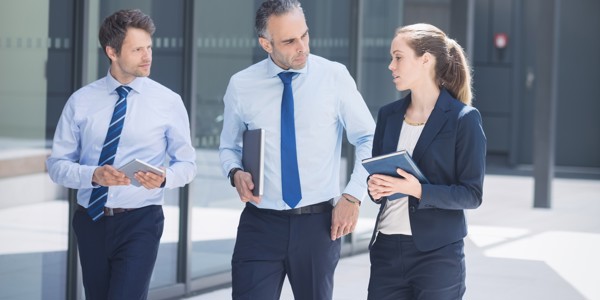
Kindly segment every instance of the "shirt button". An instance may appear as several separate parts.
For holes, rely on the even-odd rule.
[[[410,210],[413,214],[416,210],[415,206],[410,206]]]

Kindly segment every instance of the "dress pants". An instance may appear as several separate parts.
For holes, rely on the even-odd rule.
[[[82,269],[83,281],[87,300],[102,299],[127,300],[146,299],[164,225],[164,218],[162,206],[153,205],[109,216],[105,216],[94,223],[85,210],[77,210],[74,216],[72,224],[76,235]]]
[[[285,276],[287,275],[294,295],[295,300],[332,300],[334,272],[340,257],[341,244],[340,239],[331,242],[330,234],[332,210],[320,213],[293,215],[282,215],[269,210],[264,210],[257,208],[253,205],[248,205],[241,214],[232,261],[232,299],[274,300],[279,299]]]
[[[378,233],[376,240],[371,249],[370,255],[371,265],[371,273],[368,290],[368,300],[411,300],[415,299],[422,300],[452,300],[461,299],[465,292],[465,280],[464,241],[460,240],[456,242],[435,250],[424,252],[419,251],[415,246],[411,236],[395,234],[389,235]]]

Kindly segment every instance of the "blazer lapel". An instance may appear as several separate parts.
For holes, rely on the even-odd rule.
[[[387,117],[386,123],[386,127],[384,133],[382,149],[383,154],[391,153],[397,151],[397,147],[405,113],[409,103],[410,103],[410,95],[406,97],[406,101],[402,101],[400,105]]]
[[[445,89],[442,89],[435,106],[425,125],[413,152],[412,159],[418,164],[425,151],[430,144],[446,123],[448,118],[446,112],[450,110],[450,102],[452,98]]]

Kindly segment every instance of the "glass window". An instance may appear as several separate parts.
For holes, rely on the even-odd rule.
[[[0,299],[64,299],[66,294],[66,259],[68,228],[68,205],[66,189],[52,183],[45,170],[45,160],[50,151],[47,146],[63,106],[55,102],[71,90],[72,79],[73,29],[69,22],[73,19],[72,1],[61,0],[47,1],[21,0],[8,0],[0,2],[0,191],[0,276]]]
[[[150,283],[150,288],[165,287],[173,284],[177,282],[177,270],[178,248],[180,224],[179,189],[165,190],[165,202],[163,206],[163,211],[165,218],[164,228],[154,269]]]
[[[396,28],[402,25],[403,6],[402,1],[390,0],[378,1],[361,6],[362,21],[362,35],[359,40],[359,47],[361,47],[361,54],[360,61],[361,67],[360,80],[360,89],[374,117],[376,117],[380,107],[393,101],[399,99],[399,93],[395,88],[388,66],[391,60],[390,51],[390,45]]]
[[[379,108],[400,98],[400,94],[395,88],[388,66],[390,62],[390,45],[396,28],[402,24],[403,6],[403,1],[386,0],[369,2],[367,6],[363,0],[360,10],[362,21],[362,34],[359,38],[360,55],[359,60],[359,88],[374,118],[376,118]],[[361,245],[366,243],[370,240],[379,207],[367,199],[361,207],[360,217],[352,239]]]
[[[255,1],[220,0],[222,1],[202,1],[196,2],[194,15],[195,21],[194,53],[196,62],[195,103],[195,132],[194,139],[198,152],[197,160],[198,174],[190,187],[190,199],[193,208],[191,233],[192,241],[190,264],[192,279],[229,271],[239,215],[243,207],[234,188],[231,187],[221,168],[218,154],[219,138],[222,127],[223,107],[222,99],[230,76],[265,56],[258,47],[253,28],[254,13],[256,9]]]

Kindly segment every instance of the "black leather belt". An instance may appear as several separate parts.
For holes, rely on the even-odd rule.
[[[293,215],[312,214],[323,213],[331,211],[333,207],[332,202],[333,199],[330,200],[311,205],[285,210],[263,209],[259,208],[252,204],[248,202],[246,203],[246,207],[257,210],[261,212],[272,214],[281,215]]]
[[[113,216],[120,213],[132,211],[138,208],[115,208],[105,207],[103,208],[104,212],[104,216]],[[83,206],[78,204],[78,210],[81,210],[87,212],[87,208],[83,207]]]

